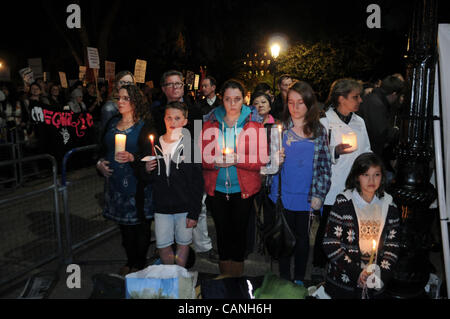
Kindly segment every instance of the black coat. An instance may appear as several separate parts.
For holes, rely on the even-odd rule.
[[[158,135],[162,135],[166,132],[164,120],[165,108],[167,104],[167,100],[165,96],[164,96],[161,101],[154,102],[151,109],[152,121]],[[194,136],[194,120],[202,120],[202,115],[199,109],[198,110],[198,105],[194,103],[191,97],[186,94],[183,98],[183,102],[187,105],[188,111],[188,123],[186,127],[189,131],[192,137]]]
[[[165,214],[188,213],[187,218],[198,220],[202,207],[202,199],[204,191],[204,185],[201,160],[197,163],[194,162],[195,158],[199,159],[199,150],[198,145],[186,137],[183,137],[181,142],[178,146],[173,159],[170,163],[170,171],[168,177],[166,173],[166,165],[164,159],[158,159],[159,166],[150,173],[145,172],[145,164],[141,165],[140,174],[142,179],[152,183],[153,191],[153,197],[155,208],[155,213]],[[139,141],[143,143],[139,148],[147,150],[147,154],[141,154],[145,156],[151,155],[149,145],[151,150],[151,145],[148,138]],[[161,155],[159,138],[155,138],[155,146],[157,155]],[[194,155],[197,151],[197,156]]]
[[[197,103],[197,108],[203,116],[207,114],[213,109],[221,105],[222,105],[222,100],[217,96],[215,101],[212,106],[209,105],[206,98],[200,99]]]

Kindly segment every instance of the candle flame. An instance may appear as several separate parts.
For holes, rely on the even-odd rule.
[[[282,125],[278,125],[278,129],[281,133],[282,129]]]
[[[223,151],[222,151],[224,155],[229,154],[231,154],[233,152],[232,149],[231,149],[227,147],[228,148],[223,149]]]
[[[154,137],[155,136],[151,135],[149,137],[152,143],[153,143],[154,139]]]
[[[373,240],[373,250],[377,249],[376,248],[377,243],[375,242],[377,241]]]

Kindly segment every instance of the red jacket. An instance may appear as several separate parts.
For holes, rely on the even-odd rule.
[[[262,120],[255,109],[249,116],[238,138],[238,158],[239,162],[236,166],[239,183],[241,190],[242,198],[245,199],[259,192],[261,187],[260,168],[268,162],[267,138]],[[221,135],[219,127],[219,123],[215,117],[213,111],[206,117],[208,118],[203,124],[201,139],[202,161],[205,190],[208,195],[213,196],[216,188],[216,183],[220,168],[215,168],[214,161],[216,154],[220,154],[218,139]]]

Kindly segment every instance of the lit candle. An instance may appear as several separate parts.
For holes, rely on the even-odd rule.
[[[233,154],[233,150],[230,148],[227,147],[222,150],[222,154],[225,155]]]
[[[154,146],[154,135],[150,135],[149,138],[151,142],[152,147],[151,148],[151,155],[153,156],[155,155]]]
[[[373,244],[372,251],[368,265],[371,265],[373,262],[376,252],[376,248],[377,244],[375,240],[373,240]]]
[[[126,135],[122,134],[116,134],[115,137],[115,154],[117,154],[119,152],[125,151],[126,139]]]
[[[351,145],[351,148],[345,149],[349,151],[354,151],[356,150],[358,146],[357,141],[357,136],[354,132],[350,132],[350,133],[342,135],[342,144],[347,144]]]
[[[282,125],[278,125],[279,137],[279,148],[280,152],[281,152],[283,140],[282,139]]]
[[[225,158],[225,163],[231,163],[233,162],[234,154],[234,150],[231,148],[226,147],[222,149],[222,153]]]

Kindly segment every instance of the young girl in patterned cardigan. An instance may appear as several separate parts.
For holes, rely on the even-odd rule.
[[[385,182],[385,170],[381,160],[373,153],[364,153],[356,158],[346,181],[346,190],[337,196],[329,217],[323,243],[324,250],[330,262],[327,267],[325,290],[332,299],[351,298],[375,298],[380,296],[392,275],[393,270],[398,258],[400,226],[400,219],[398,211],[390,195],[384,192]]]

